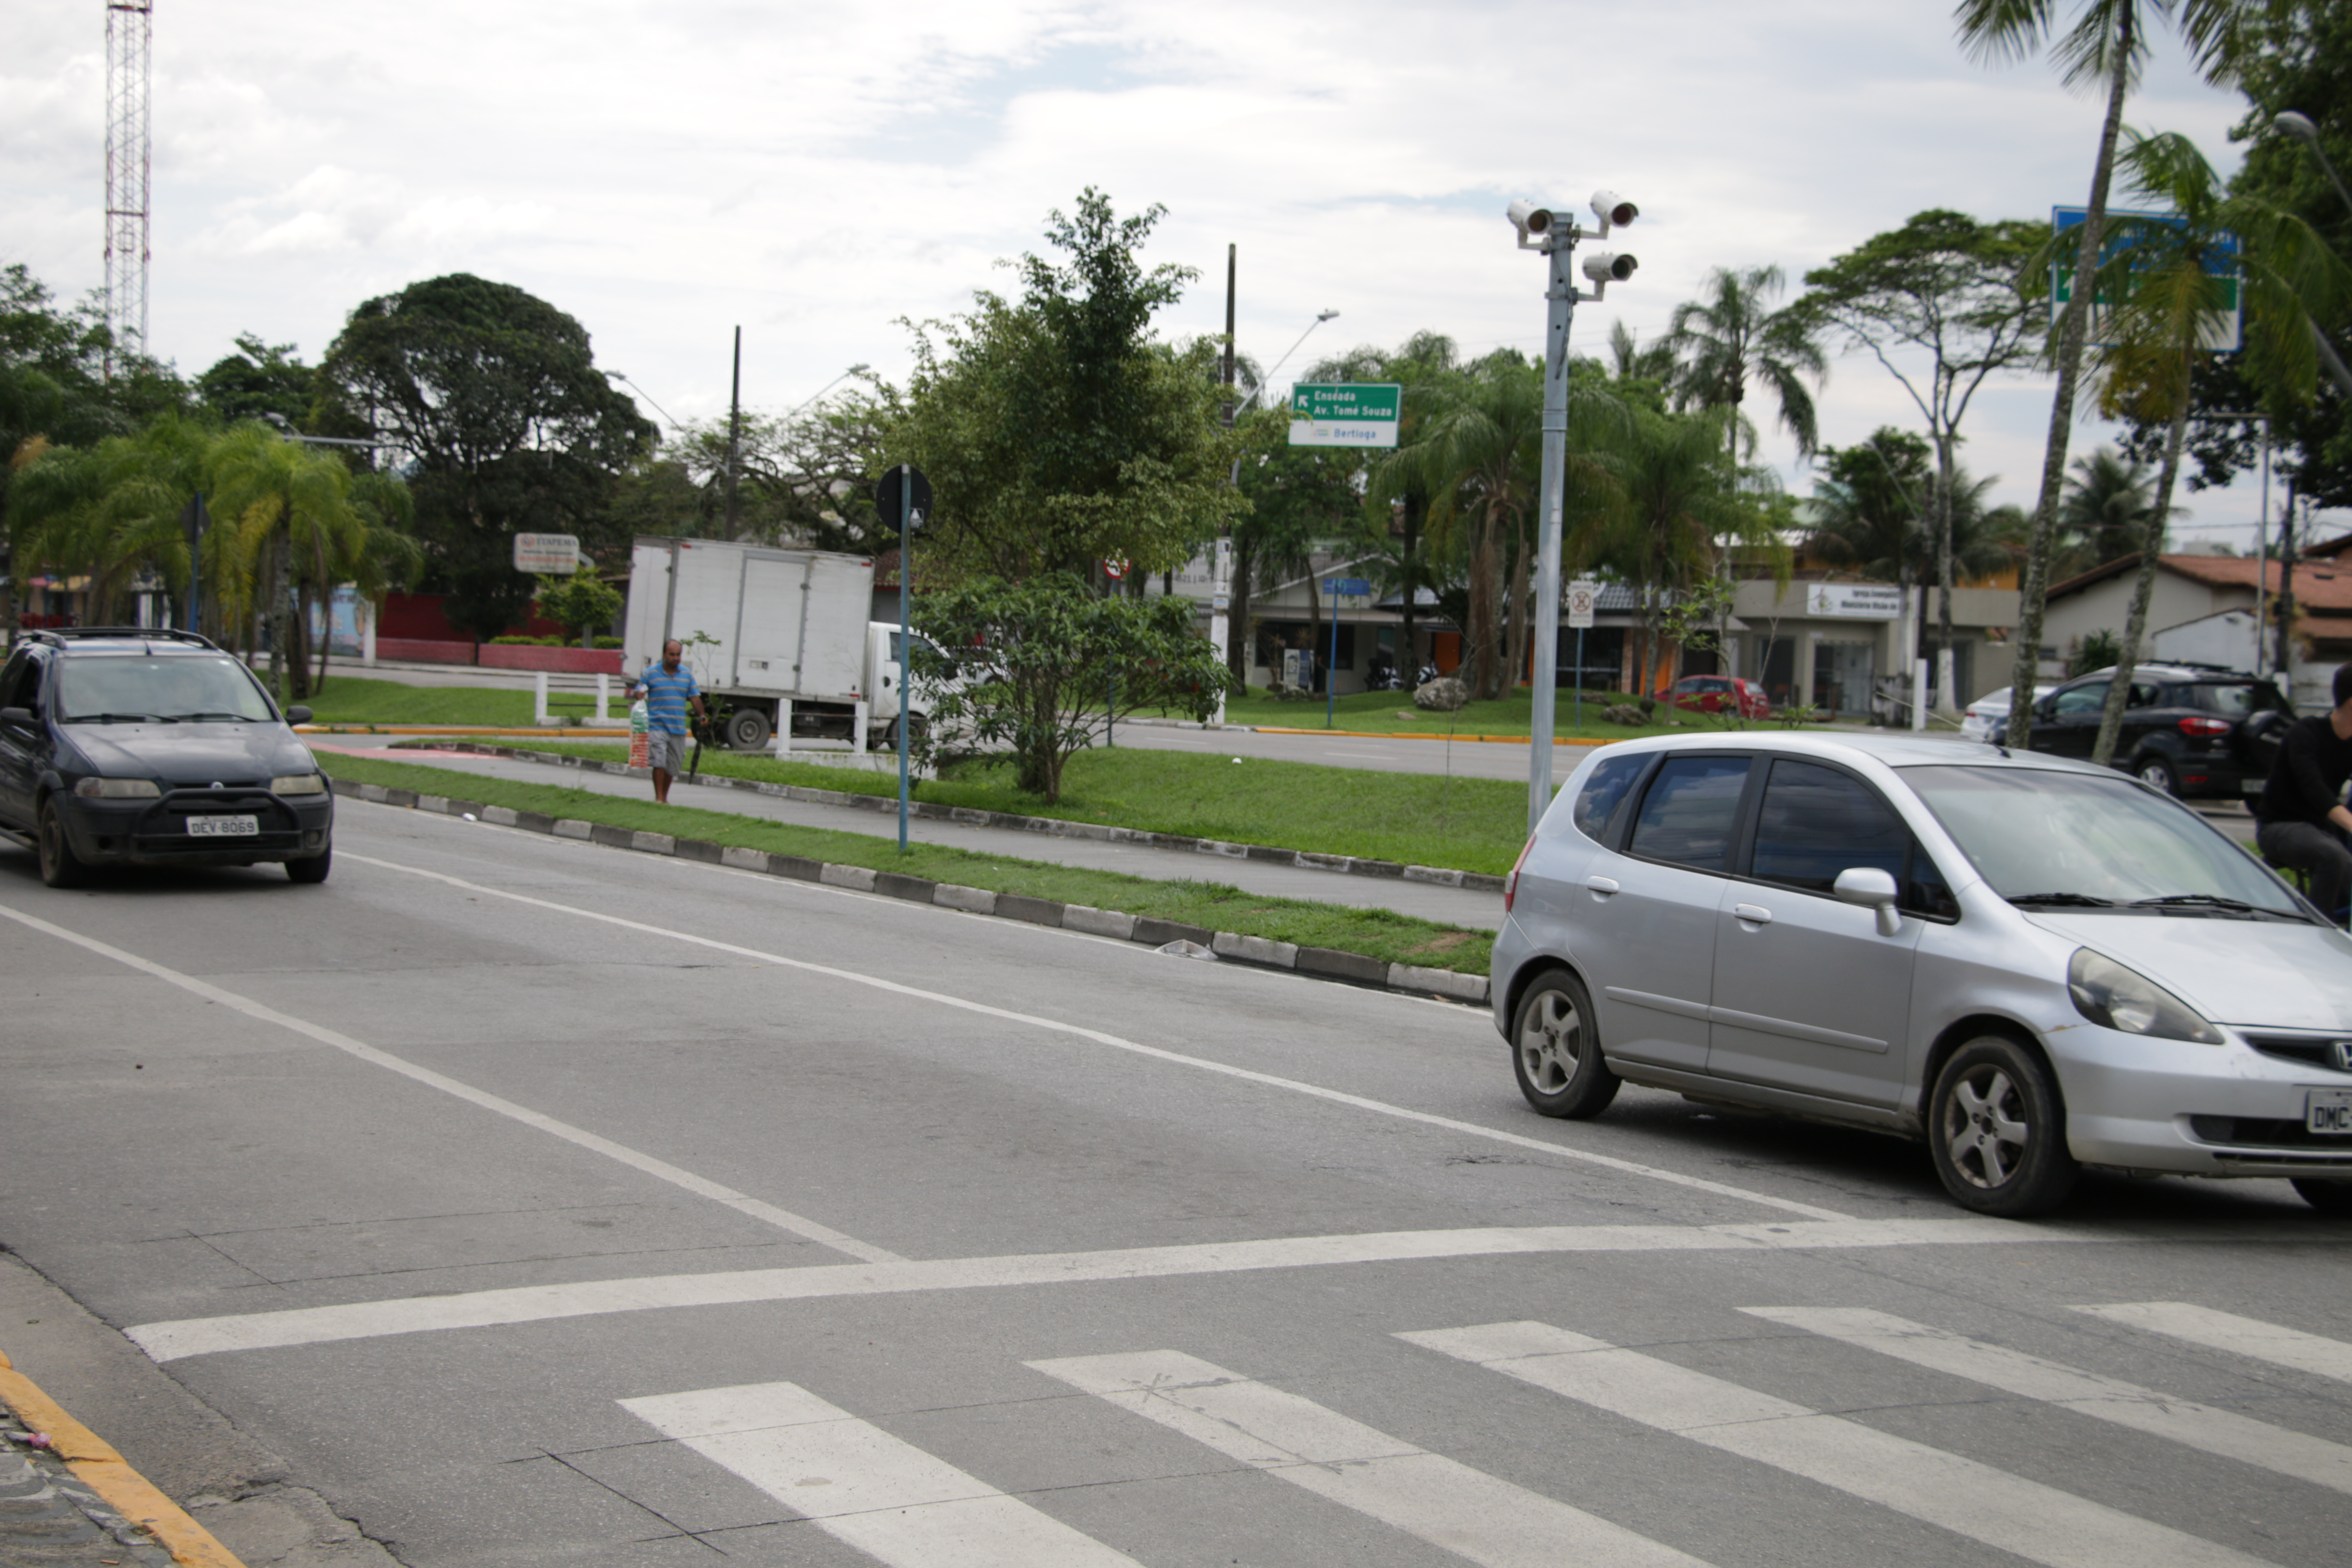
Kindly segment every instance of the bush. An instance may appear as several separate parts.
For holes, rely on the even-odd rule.
[[[538,647],[562,646],[561,638],[510,635],[494,637],[489,640],[491,646],[517,646]]]

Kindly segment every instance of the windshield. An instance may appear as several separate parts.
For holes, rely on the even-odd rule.
[[[58,716],[64,722],[132,721],[273,721],[277,716],[257,683],[231,657],[205,655],[106,656],[67,658],[60,661]]]
[[[2188,810],[2124,778],[2038,770],[1935,766],[1904,768],[1903,775],[1992,888],[2007,899],[2055,904],[2129,906],[2159,900],[2189,910],[2238,905],[2306,919],[2288,890],[2243,850]]]

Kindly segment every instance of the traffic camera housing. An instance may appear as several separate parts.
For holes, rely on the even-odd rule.
[[[1590,203],[1591,208],[1602,224],[1604,231],[1610,227],[1629,226],[1639,215],[1639,208],[1634,203],[1612,191],[1601,190],[1594,193]]]
[[[1554,222],[1554,214],[1525,199],[1510,202],[1506,213],[1517,229],[1522,246],[1532,238],[1540,238],[1550,232]]]
[[[1626,281],[1638,267],[1637,258],[1631,255],[1597,249],[1581,259],[1581,268],[1586,278],[1598,284]]]

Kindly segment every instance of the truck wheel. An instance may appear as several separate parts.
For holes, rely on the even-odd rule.
[[[896,751],[899,743],[899,727],[904,716],[891,720],[885,731],[885,745],[887,750]],[[912,737],[915,742],[919,743],[927,733],[927,721],[924,715],[919,713],[912,717]]]
[[[738,751],[758,751],[767,744],[772,732],[772,722],[763,711],[755,708],[738,708],[728,717],[725,731],[729,744]]]

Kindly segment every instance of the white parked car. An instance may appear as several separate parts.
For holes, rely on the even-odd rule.
[[[2006,728],[2011,707],[2011,688],[2004,687],[1978,699],[1967,706],[1959,732],[1963,739],[1977,742],[1987,742]]]

